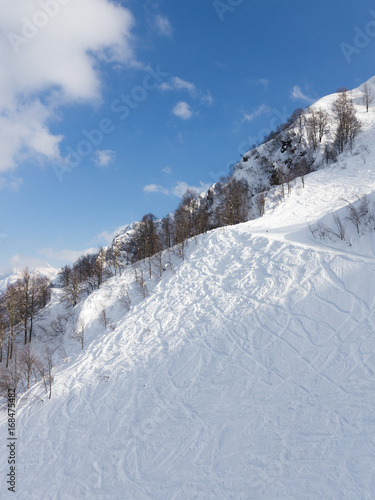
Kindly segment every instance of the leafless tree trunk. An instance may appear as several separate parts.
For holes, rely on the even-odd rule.
[[[21,379],[21,376],[18,359],[17,349],[14,349],[14,354],[7,367],[0,369],[0,394],[7,399],[8,395],[8,391],[10,390],[14,392],[15,398],[17,397],[19,384]]]
[[[125,288],[121,293],[119,299],[120,302],[123,307],[124,307],[125,311],[129,311],[130,309],[131,300],[129,294],[127,287],[125,287]]]
[[[26,388],[29,389],[31,376],[34,371],[34,369],[36,362],[36,355],[32,351],[30,344],[29,342],[24,348],[20,351],[19,358],[20,369],[26,380]]]
[[[83,320],[79,320],[78,324],[73,332],[73,338],[79,342],[81,345],[83,351],[84,348],[84,343],[85,335],[84,337],[85,331],[85,325]]]
[[[265,208],[266,200],[265,192],[264,191],[259,193],[258,194],[256,197],[256,205],[259,211],[260,216],[263,217],[265,212]]]
[[[363,104],[364,104],[366,108],[366,112],[370,111],[369,110],[369,106],[373,103],[374,99],[374,93],[372,89],[368,84],[367,81],[364,85],[363,90]]]
[[[321,143],[323,138],[326,133],[328,129],[329,121],[329,116],[324,110],[320,109],[317,112],[317,124],[318,128],[319,142]]]
[[[337,127],[336,131],[335,144],[336,149],[339,154],[343,152],[347,143],[352,148],[355,138],[361,130],[361,124],[356,115],[353,103],[351,97],[346,89],[340,89],[333,107],[333,113],[337,122]]]
[[[52,385],[53,379],[52,372],[53,364],[52,355],[50,350],[47,346],[46,348],[45,357],[46,357],[47,369],[48,379],[49,395],[49,399],[51,399],[52,393]]]
[[[135,264],[134,268],[135,278],[135,282],[137,286],[139,291],[144,298],[148,296],[149,294],[148,289],[146,283],[144,279],[143,272],[142,268],[140,266],[137,270],[137,266]]]
[[[99,315],[99,320],[102,325],[106,330],[109,325],[109,320],[106,309],[103,305]]]

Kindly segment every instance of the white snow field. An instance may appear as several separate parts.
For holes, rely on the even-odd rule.
[[[267,499],[371,499],[375,491],[375,306],[374,295],[375,259],[337,251],[311,248],[251,235],[252,223],[214,231],[190,244],[187,257],[150,288],[150,297],[135,299],[131,309],[125,316],[115,299],[131,275],[112,280],[86,300],[79,315],[87,321],[86,350],[72,354],[69,362],[55,369],[52,400],[48,400],[40,387],[30,389],[28,402],[19,406],[17,413],[17,498],[22,499]],[[96,317],[105,299],[115,330],[105,330]],[[4,479],[1,486],[1,499],[7,495]],[[2,474],[6,469],[4,452],[1,459]],[[1,438],[5,449],[4,415]],[[44,402],[30,396],[37,393]]]
[[[299,179],[294,182],[290,196],[277,206],[270,200],[265,217],[238,226],[215,230],[190,242],[184,261],[175,256],[161,279],[147,280],[150,295],[144,298],[137,294],[132,269],[109,281],[77,307],[70,328],[79,321],[85,321],[85,350],[65,335],[66,360],[55,360],[52,400],[48,400],[40,383],[32,387],[17,407],[17,494],[7,493],[6,414],[1,412],[0,497],[24,500],[231,499],[365,500],[375,498],[375,251],[373,230],[362,233],[351,247],[343,242],[314,240],[307,226],[367,194],[374,201],[375,174],[370,128],[357,140],[369,143],[366,155],[343,155],[337,165],[306,176],[304,190]],[[119,298],[127,285],[133,303],[126,313]],[[105,329],[98,318],[104,304],[112,326]],[[60,290],[55,290],[50,310],[53,315],[63,307],[57,303]]]

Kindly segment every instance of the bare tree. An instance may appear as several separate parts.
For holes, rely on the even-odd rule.
[[[161,228],[161,243],[163,248],[171,248],[173,243],[173,221],[172,216],[168,215],[162,219]]]
[[[29,389],[31,376],[33,374],[36,363],[36,359],[37,359],[36,355],[32,350],[29,342],[24,347],[19,354],[19,361],[20,369],[26,381],[26,388]]]
[[[9,390],[13,392],[16,399],[18,392],[18,390],[21,379],[21,374],[18,359],[17,348],[14,349],[14,354],[12,358],[7,366],[0,369],[0,394],[4,397],[8,398],[8,392]]]
[[[305,117],[304,110],[301,108],[297,108],[292,115],[291,119],[294,121],[297,127],[299,141],[301,141],[303,133],[303,129],[305,124]]]
[[[155,254],[153,258],[153,260],[157,269],[159,274],[159,279],[160,277],[161,279],[164,268],[163,263],[163,251],[161,250]]]
[[[82,350],[84,349],[85,331],[85,324],[83,320],[81,319],[78,323],[76,327],[73,332],[73,338],[81,344]]]
[[[119,298],[120,303],[126,311],[129,311],[130,309],[131,300],[129,294],[128,289],[126,286],[125,289],[121,291]]]
[[[361,124],[356,115],[353,103],[347,89],[343,88],[338,91],[338,95],[333,106],[333,113],[337,122],[337,126],[335,140],[335,146],[339,154],[343,152],[347,143],[352,148],[355,138],[361,130]]]
[[[329,124],[329,114],[322,109],[317,110],[317,122],[318,130],[319,142],[321,143],[324,136],[327,133]]]
[[[345,240],[346,234],[345,227],[341,219],[338,215],[339,214],[334,214],[333,217],[335,225],[336,225],[337,231],[333,231],[332,229],[333,234],[340,238],[341,240]]]
[[[97,288],[99,288],[103,282],[104,280],[104,273],[106,262],[106,256],[107,252],[106,248],[102,247],[103,248],[100,248],[97,256],[95,261],[94,270],[97,282]]]
[[[50,281],[48,278],[41,276],[32,276],[30,282],[28,316],[29,314],[29,342],[31,342],[33,330],[34,320],[36,316],[47,304],[50,299],[51,294],[50,289]]]
[[[79,302],[84,292],[84,287],[77,270],[73,268],[70,278],[69,282],[63,289],[61,298],[62,302],[65,302],[69,306],[75,307]]]
[[[102,325],[106,330],[109,325],[109,319],[108,317],[106,308],[103,306],[100,311],[99,316],[99,320]]]
[[[44,356],[41,358],[36,358],[35,364],[37,372],[42,379],[45,390],[51,400],[52,392],[52,387],[53,377],[52,373],[53,365],[53,361],[52,354],[50,348],[46,345],[44,352]]]
[[[135,282],[140,293],[144,298],[148,296],[149,296],[149,293],[146,283],[144,279],[143,271],[141,267],[138,268],[135,264],[134,267]]]
[[[22,273],[22,279],[18,281],[15,285],[16,290],[17,294],[17,304],[19,316],[21,321],[22,321],[24,334],[24,344],[26,344],[28,339],[28,332],[29,310],[29,303],[30,285],[31,277],[28,268],[25,268]]]
[[[9,362],[12,358],[13,354],[13,350],[14,340],[19,330],[20,319],[19,315],[18,302],[18,292],[17,287],[12,283],[3,294],[0,298],[1,306],[3,313],[3,318],[7,325],[6,329],[8,333],[7,338],[7,351],[6,366],[8,368]]]
[[[368,201],[365,195],[356,205],[349,203],[347,208],[349,213],[346,219],[352,223],[356,228],[358,236],[360,233],[360,228],[362,224],[368,222],[369,206]]]
[[[370,111],[369,110],[369,106],[373,103],[374,99],[374,93],[372,89],[367,82],[366,82],[363,87],[363,103],[366,108],[366,112]]]
[[[218,206],[216,210],[216,220],[218,226],[234,225],[244,222],[248,220],[249,206],[249,197],[247,185],[244,182],[231,178],[226,177],[221,179],[219,187],[218,200]]]
[[[265,212],[266,198],[265,193],[263,190],[262,192],[258,193],[255,198],[255,203],[258,209],[260,217],[263,217]]]
[[[53,364],[52,355],[50,350],[48,346],[46,346],[45,353],[45,358],[47,367],[47,371],[49,392],[49,399],[51,399],[52,393],[52,385],[53,379],[52,372]]]
[[[318,116],[317,112],[313,109],[311,109],[310,112],[309,116],[306,121],[307,128],[307,132],[310,145],[313,149],[315,152],[316,150],[318,145],[319,129],[318,120]]]
[[[115,277],[118,274],[122,275],[121,274],[122,267],[121,254],[121,243],[120,241],[116,239],[111,246],[108,252],[108,264],[113,270]]]

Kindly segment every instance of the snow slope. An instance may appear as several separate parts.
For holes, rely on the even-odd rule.
[[[375,259],[311,248],[252,235],[252,222],[236,227],[213,231],[191,244],[186,260],[175,265],[175,272],[167,271],[161,282],[149,283],[151,295],[143,301],[130,290],[134,305],[125,316],[116,299],[126,283],[131,284],[131,274],[109,281],[103,288],[89,297],[78,313],[87,323],[86,349],[56,370],[52,400],[47,400],[36,386],[29,391],[43,397],[44,403],[32,397],[18,408],[17,499],[218,499],[223,498],[358,499],[371,498],[375,489],[375,306],[374,297]],[[106,301],[114,330],[106,329],[96,321],[102,302]],[[1,483],[1,498],[5,497],[5,484]],[[5,469],[2,455],[1,470]]]
[[[375,189],[372,139],[374,115],[367,115],[368,126],[358,140],[358,147],[367,144],[367,151],[341,156],[338,164],[306,176],[304,189],[300,180],[293,182],[291,194],[276,202],[277,188],[269,195],[265,217],[241,225],[213,231],[190,242],[184,262],[173,255],[161,279],[146,280],[150,295],[144,298],[138,293],[132,269],[110,280],[78,306],[68,325],[70,331],[82,320],[85,324],[85,350],[65,335],[66,360],[55,360],[52,400],[47,399],[40,384],[31,388],[17,407],[17,493],[12,497],[23,500],[134,499],[301,499],[358,500],[375,498],[375,261],[372,233],[365,233],[356,242],[355,249],[313,239],[307,227],[366,194],[373,200]],[[132,308],[126,313],[120,299],[126,286],[129,290]],[[62,309],[57,300],[61,291],[54,288],[50,314]],[[104,305],[111,325],[106,330],[98,319]],[[3,479],[8,471],[5,453],[0,453],[0,469]],[[5,450],[6,416],[1,413],[1,440]],[[4,479],[0,485],[0,498],[8,498]]]
[[[271,172],[279,169],[284,170],[288,164],[292,173],[303,157],[308,159],[314,170],[322,168],[326,165],[325,148],[334,142],[337,125],[333,112],[333,106],[339,94],[331,94],[320,99],[309,108],[316,111],[321,110],[325,111],[329,117],[327,129],[321,143],[319,143],[316,152],[312,149],[309,138],[308,129],[305,122],[301,130],[296,123],[290,127],[288,131],[281,134],[276,138],[244,154],[243,158],[236,166],[234,170],[234,177],[239,180],[243,179],[247,181],[251,192],[255,193],[269,188],[271,184]],[[344,154],[339,157],[343,164],[347,160],[351,163],[354,156],[356,164],[373,161],[375,152],[373,151],[375,132],[375,108],[373,104],[369,107],[368,114],[363,102],[364,84],[348,93],[353,102],[356,113],[362,124],[362,131],[356,139],[352,153]],[[366,82],[369,90],[375,95],[375,76]],[[308,107],[304,112],[304,117],[309,118],[311,114]]]

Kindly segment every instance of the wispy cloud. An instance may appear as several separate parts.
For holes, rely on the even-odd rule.
[[[248,113],[244,111],[242,111],[242,118],[236,124],[236,129],[240,128],[243,124],[247,122],[251,122],[255,119],[265,114],[269,114],[272,110],[266,104],[262,104],[252,112]]]
[[[301,88],[297,85],[295,85],[292,90],[291,93],[290,97],[294,100],[299,100],[304,101],[310,104],[313,104],[315,101],[315,99],[314,99],[303,92]]]
[[[114,151],[110,150],[97,150],[93,156],[93,160],[96,166],[103,168],[107,167],[114,161],[116,157],[116,153]]]
[[[188,92],[192,97],[196,97],[197,91],[196,86],[192,83],[184,80],[176,76],[172,78],[171,78],[169,82],[165,82],[160,85],[160,90],[165,91],[171,91],[184,90]]]
[[[184,195],[187,190],[193,191],[197,194],[207,191],[210,186],[200,181],[200,186],[196,186],[190,185],[184,181],[180,181],[170,188],[167,188],[163,186],[154,184],[148,185],[143,188],[144,191],[148,193],[160,193],[166,195],[171,195],[180,198]]]
[[[172,174],[172,170],[171,167],[167,166],[166,167],[162,169],[162,172],[169,175]]]
[[[181,79],[180,77],[174,76],[168,82],[164,82],[159,86],[159,90],[165,92],[178,92],[184,91],[188,93],[190,97],[197,100],[199,99],[200,103],[208,107],[212,106],[214,103],[214,99],[210,90],[204,91],[200,89],[193,83],[186,80]]]
[[[181,101],[175,105],[172,111],[175,116],[183,120],[188,120],[193,116],[193,112],[189,104],[183,101]]]
[[[209,189],[209,185],[202,182],[200,182],[200,186],[193,186],[186,183],[187,182],[180,181],[174,186],[172,190],[172,194],[177,197],[182,197],[188,189],[189,190],[194,192],[197,194],[199,194]]]
[[[243,115],[242,122],[250,122],[254,120],[256,118],[262,115],[270,112],[270,108],[267,105],[263,104],[251,113],[249,113],[243,112]]]
[[[262,78],[258,80],[258,84],[262,85],[264,87],[265,91],[267,91],[270,84],[270,80],[266,78]]]
[[[95,236],[92,241],[97,244],[99,245],[106,244],[104,245],[109,245],[113,240],[115,236],[121,232],[128,225],[124,225],[112,231],[105,230]]]
[[[155,19],[155,24],[158,32],[160,36],[165,36],[170,38],[171,37],[173,33],[173,29],[171,24],[167,17],[161,15],[157,15]]]
[[[212,95],[210,91],[206,91],[208,92],[202,96],[201,101],[203,104],[210,107],[211,106],[214,104],[214,100]]]
[[[67,263],[71,263],[76,261],[80,256],[90,254],[96,252],[98,248],[86,248],[88,249],[78,251],[65,249],[61,250],[57,250],[50,248],[44,248],[39,251],[39,254],[46,257],[46,258],[55,260]]]
[[[167,195],[171,194],[170,193],[169,189],[162,187],[164,186],[153,184],[148,185],[144,186],[143,191],[145,191],[147,193],[161,193]]]

